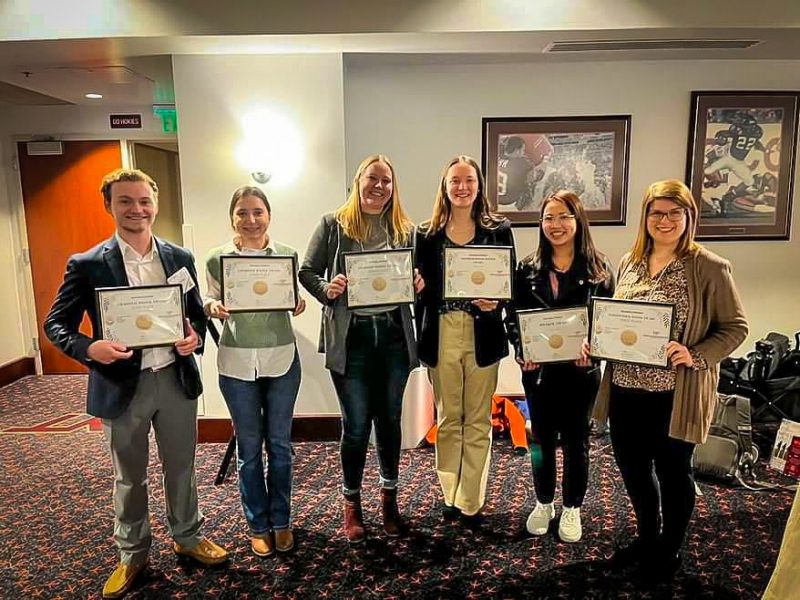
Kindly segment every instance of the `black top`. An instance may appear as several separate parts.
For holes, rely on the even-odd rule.
[[[550,268],[537,268],[530,256],[520,262],[516,270],[514,281],[514,302],[511,311],[546,308],[564,308],[584,305],[589,306],[592,296],[613,297],[615,286],[613,271],[608,259],[604,259],[604,266],[607,276],[603,281],[591,282],[585,260],[581,258],[576,258],[568,271],[562,273]],[[521,357],[522,351],[518,333],[518,326],[515,316],[509,330],[509,336],[515,348],[516,356]],[[551,271],[555,273],[558,283],[558,296],[554,295],[550,279]]]
[[[439,326],[440,306],[442,302],[443,261],[444,247],[450,243],[443,229],[428,236],[418,229],[415,233],[415,264],[425,281],[425,287],[418,297],[415,306],[415,316],[417,328],[419,358],[426,366],[436,367],[438,360]],[[508,355],[508,341],[503,314],[508,318],[510,314],[507,310],[508,303],[501,301],[494,311],[482,311],[472,304],[468,311],[474,318],[476,363],[480,366],[488,366]],[[513,236],[509,221],[505,221],[492,230],[476,224],[475,236],[469,245],[511,246],[512,250],[512,264],[516,262]]]

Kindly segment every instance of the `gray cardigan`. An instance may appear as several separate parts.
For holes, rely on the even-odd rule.
[[[343,232],[333,213],[324,215],[309,242],[303,262],[298,274],[300,284],[322,304],[323,314],[318,350],[326,355],[326,368],[341,374],[345,373],[347,361],[346,351],[347,335],[352,314],[346,303],[346,293],[333,300],[328,299],[325,292],[328,281],[338,274],[343,272],[343,261],[340,257],[343,252],[360,251],[361,247],[358,242],[347,237]],[[402,322],[409,360],[409,369],[416,368],[419,364],[413,325],[413,319],[409,305],[400,305]]]

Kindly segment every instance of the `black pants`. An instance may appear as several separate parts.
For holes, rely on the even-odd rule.
[[[403,396],[409,373],[408,352],[398,310],[370,317],[353,316],[348,330],[346,371],[344,375],[331,371],[331,375],[341,407],[343,428],[340,449],[345,492],[354,493],[360,490],[372,424],[375,423],[376,445],[382,485],[393,488],[397,482],[401,440],[401,416]]]
[[[638,534],[646,544],[656,545],[668,555],[677,554],[683,542],[693,512],[695,500],[695,488],[691,464],[694,444],[672,438],[668,435],[673,403],[673,392],[649,392],[644,390],[612,386],[609,413],[612,446],[618,467],[635,512]]]
[[[561,441],[564,469],[562,484],[563,494],[563,505],[567,507],[581,507],[586,492],[589,470],[589,414],[599,386],[599,371],[581,368],[567,363],[541,366],[541,371],[525,372],[522,378],[530,413],[533,442],[531,446],[531,458],[535,490],[539,503],[551,503],[554,499],[556,484],[556,447]]]

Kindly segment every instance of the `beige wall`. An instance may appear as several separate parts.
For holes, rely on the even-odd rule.
[[[619,62],[556,64],[346,66],[345,104],[348,172],[353,170],[363,155],[379,151],[387,154],[395,161],[404,201],[415,221],[429,216],[441,166],[451,157],[462,152],[481,158],[481,118],[489,116],[548,116],[632,114],[632,125],[627,227],[596,227],[593,232],[597,245],[616,262],[633,242],[643,191],[651,181],[667,178],[684,179],[691,90],[800,90],[800,62],[676,61],[672,62]],[[754,341],[772,329],[789,335],[800,328],[800,224],[800,177],[796,177],[791,241],[707,242],[708,248],[733,262],[734,273],[751,325],[751,334],[739,352],[750,350]],[[535,250],[538,228],[515,229],[517,251],[522,256]],[[517,371],[504,364],[502,388],[517,389]]]
[[[173,59],[176,99],[180,118],[179,139],[186,243],[195,253],[204,288],[204,258],[210,249],[228,241],[232,235],[228,218],[228,205],[233,189],[251,182],[248,170],[237,162],[235,150],[250,131],[245,131],[242,120],[254,109],[270,109],[284,115],[298,130],[305,156],[299,178],[283,188],[274,181],[264,186],[272,207],[271,235],[277,240],[295,247],[302,258],[307,242],[323,213],[332,210],[342,203],[345,194],[342,60],[340,55],[305,55],[301,56],[178,56]],[[303,368],[303,380],[296,410],[298,414],[338,412],[338,405],[321,356],[316,352],[320,313],[318,302],[303,292],[308,304],[306,312],[294,321]],[[204,415],[227,415],[218,387],[214,346],[209,342],[202,361],[205,389]],[[282,140],[275,140],[281,149]]]
[[[134,165],[149,174],[156,182],[159,188],[158,201],[159,208],[158,217],[153,227],[154,235],[182,246],[183,239],[180,177],[178,153],[137,142],[134,146]]]
[[[364,155],[380,150],[395,160],[404,201],[415,221],[428,217],[440,167],[453,154],[464,152],[480,157],[481,118],[485,116],[518,116],[632,114],[632,132],[627,227],[595,228],[596,244],[616,261],[632,242],[642,191],[651,180],[668,177],[683,178],[689,115],[689,91],[705,89],[800,89],[800,62],[708,61],[631,63],[627,62],[493,65],[363,65],[343,67],[340,54],[301,56],[181,56],[174,59],[177,102],[181,118],[180,139],[186,245],[194,249],[200,264],[208,249],[228,239],[227,203],[233,188],[248,182],[247,171],[236,162],[233,150],[242,138],[241,116],[251,106],[268,105],[284,111],[299,126],[307,152],[301,177],[288,187],[264,186],[274,206],[273,236],[303,251],[320,215],[341,205],[352,170]],[[77,136],[110,137],[106,111],[68,107],[10,109],[0,114],[0,148],[5,166],[0,177],[0,300],[14,311],[0,339],[0,364],[28,354],[25,314],[28,301],[19,260],[21,247],[12,214],[17,204],[18,180],[10,165],[11,136],[52,133]],[[790,334],[800,327],[796,306],[800,291],[800,209],[794,211],[791,241],[707,243],[711,249],[731,259],[753,332],[739,352],[752,348],[753,341],[771,329]],[[305,374],[297,413],[334,413],[339,410],[316,344],[320,314],[318,304],[309,298],[309,309],[296,322]],[[208,415],[225,413],[217,388],[212,347],[204,363]],[[517,229],[518,253],[533,251],[537,229]],[[147,140],[163,134],[145,112],[145,131],[125,134]],[[514,365],[504,364],[503,386],[516,387]],[[796,177],[795,204],[799,201]]]

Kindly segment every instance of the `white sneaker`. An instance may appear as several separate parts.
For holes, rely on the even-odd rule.
[[[579,541],[582,536],[582,528],[580,516],[580,508],[576,507],[572,508],[568,507],[564,507],[559,522],[558,535],[562,541],[571,543]]]
[[[537,501],[536,506],[530,514],[526,522],[526,528],[529,533],[533,535],[543,535],[547,533],[550,521],[555,518],[555,511],[553,503],[543,504]]]

